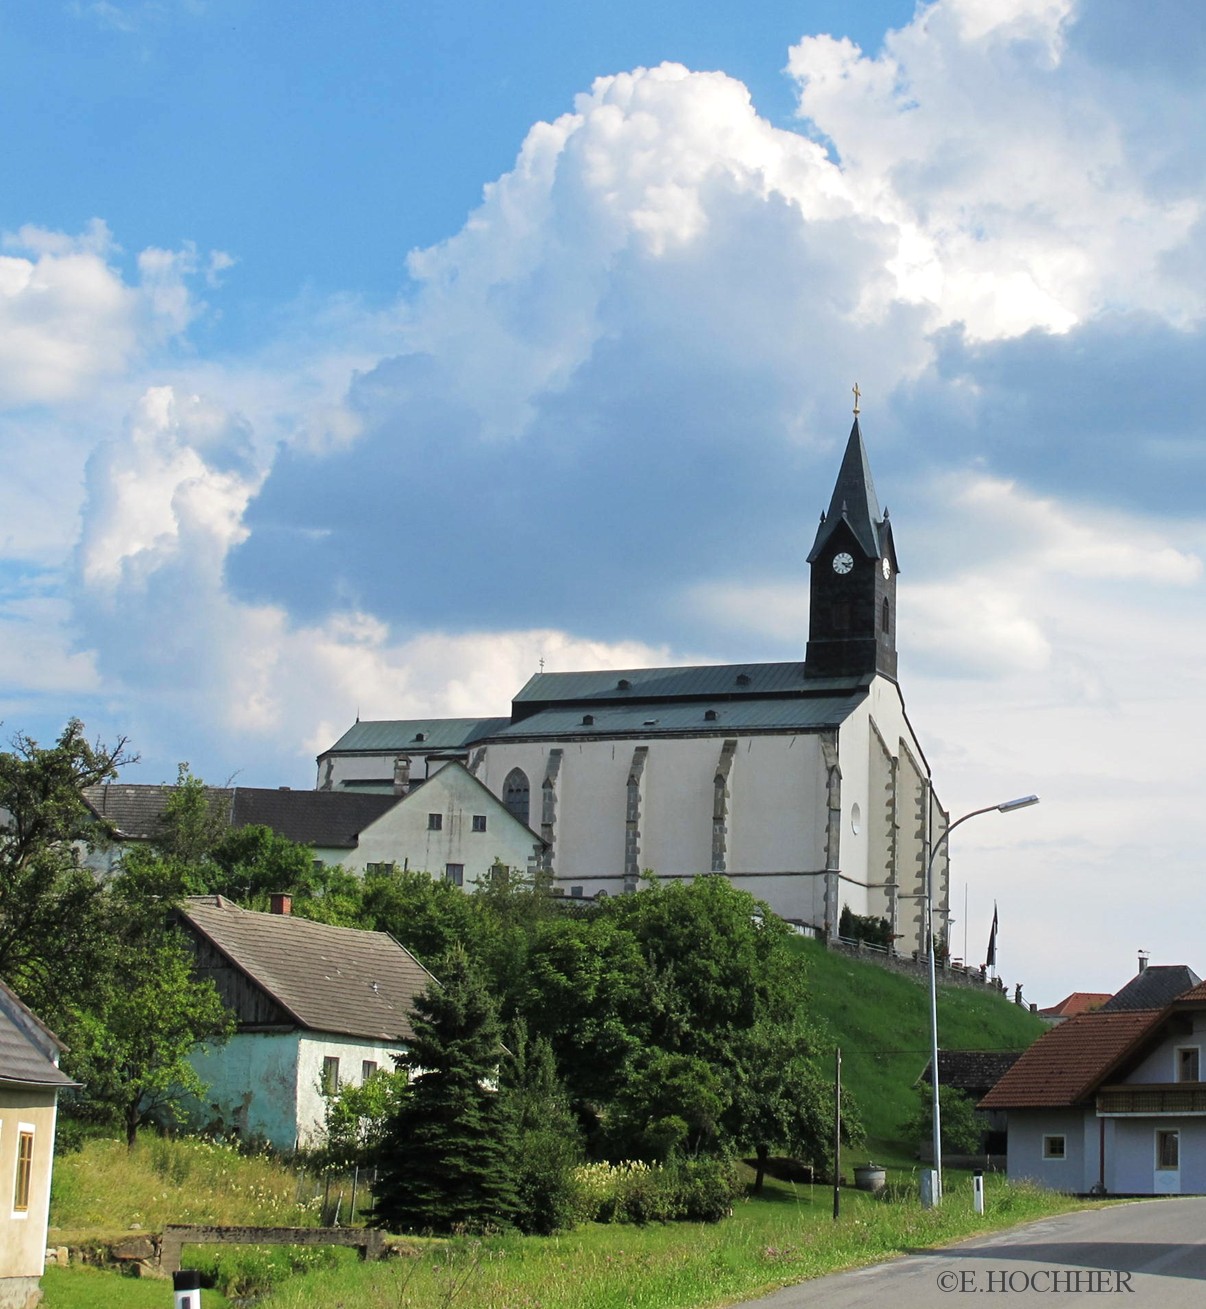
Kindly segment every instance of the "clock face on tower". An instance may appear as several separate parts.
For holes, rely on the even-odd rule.
[[[844,551],[835,555],[832,561],[832,567],[835,573],[843,575],[850,573],[853,568],[854,562],[852,555]]]
[[[881,565],[882,575],[885,581],[890,579],[891,575],[891,564],[888,558],[884,557],[882,560]]]

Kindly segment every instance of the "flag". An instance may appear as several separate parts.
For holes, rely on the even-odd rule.
[[[995,968],[996,962],[996,946],[998,927],[998,916],[996,903],[994,900],[994,912],[987,950],[986,967]]]

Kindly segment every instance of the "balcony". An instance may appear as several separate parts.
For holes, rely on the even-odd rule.
[[[1145,1116],[1206,1116],[1206,1082],[1160,1084],[1134,1084],[1103,1087],[1097,1092],[1096,1111],[1099,1117]]]

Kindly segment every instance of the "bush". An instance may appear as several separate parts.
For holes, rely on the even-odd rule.
[[[742,1191],[743,1186],[735,1160],[721,1157],[704,1157],[682,1161],[675,1166],[675,1217],[687,1221],[716,1222],[732,1214],[733,1202]]]
[[[664,1165],[630,1161],[619,1164],[595,1163],[581,1166],[574,1171],[575,1215],[579,1221],[644,1224],[652,1222],[681,1221],[715,1222],[731,1214],[734,1200],[741,1192],[742,1186],[735,1161],[723,1157],[703,1157],[677,1160]]]

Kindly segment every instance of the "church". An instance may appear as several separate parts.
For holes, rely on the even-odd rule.
[[[634,891],[645,869],[663,880],[721,873],[808,932],[836,934],[842,910],[888,920],[898,952],[924,951],[925,862],[949,821],[934,792],[928,764],[908,718],[897,678],[897,558],[889,515],[879,507],[856,411],[837,479],[810,553],[810,627],[803,661],[582,672],[539,672],[515,695],[508,717],[358,722],[318,759],[318,789],[408,794],[449,763],[459,763],[540,839],[540,857],[557,893],[584,898]],[[934,861],[935,921],[949,921],[949,874],[944,843]]]

